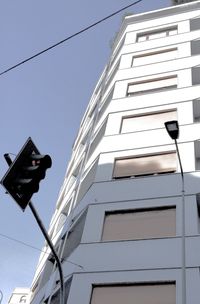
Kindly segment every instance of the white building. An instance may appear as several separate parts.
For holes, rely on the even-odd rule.
[[[31,303],[29,302],[30,298],[30,289],[28,288],[21,288],[17,287],[19,288],[15,288],[8,302],[8,304],[23,304],[23,303],[27,304]]]
[[[197,1],[195,0],[172,0],[172,4],[176,5],[180,4],[187,3],[194,1]]]
[[[199,199],[200,185],[200,18],[200,1],[193,2],[164,9],[125,17],[120,31],[114,43],[112,55],[97,84],[81,123],[79,131],[73,147],[72,155],[51,223],[49,233],[62,262],[65,280],[67,304],[122,304],[139,303],[186,304],[200,304],[200,203]],[[42,253],[39,262],[33,282],[31,304],[47,303],[58,304],[60,282],[56,264],[50,255]],[[182,182],[176,148],[173,141],[168,135],[164,127],[164,121],[179,120],[180,130],[179,147],[184,173],[184,191],[182,191]],[[50,252],[46,245],[43,250]]]

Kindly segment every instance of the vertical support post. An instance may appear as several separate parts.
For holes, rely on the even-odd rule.
[[[53,244],[50,239],[48,234],[39,216],[31,201],[30,200],[29,205],[31,210],[42,232],[53,254],[55,258],[57,264],[60,277],[60,304],[64,304],[65,303],[64,300],[64,279],[61,262],[54,248]]]
[[[181,159],[177,142],[176,138],[175,140],[175,144],[177,152],[180,168],[181,172],[182,188],[182,303],[185,304],[186,304],[186,256],[185,237],[185,189],[184,176]]]

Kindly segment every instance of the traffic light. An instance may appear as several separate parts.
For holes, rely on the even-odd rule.
[[[4,176],[1,181],[1,183],[7,191],[24,211],[34,193],[38,192],[39,188],[39,184],[41,180],[45,178],[46,170],[51,167],[52,163],[50,155],[41,155],[39,151],[35,145],[30,137],[29,137]]]

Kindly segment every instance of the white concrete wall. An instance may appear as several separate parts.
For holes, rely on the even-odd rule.
[[[17,287],[19,288],[15,288],[9,300],[8,304],[18,304],[22,303],[29,304],[30,302],[30,290],[29,288],[25,288]]]
[[[92,284],[97,285],[107,284],[112,283],[112,284],[127,283],[138,283],[166,281],[176,281],[176,304],[182,304],[181,291],[181,271],[177,269],[173,269],[164,271],[163,270],[141,271],[121,271],[113,273],[111,272],[101,272],[84,274],[80,274],[74,275],[68,300],[68,304],[74,304],[72,303],[83,304],[89,304],[92,290]],[[199,291],[200,278],[198,270],[194,269],[190,269],[188,273],[188,278],[191,283],[187,290],[188,296],[188,303],[193,304],[198,304],[200,292]],[[77,285],[79,288],[77,293]]]

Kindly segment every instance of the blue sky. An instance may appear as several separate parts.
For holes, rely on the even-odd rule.
[[[33,202],[47,228],[50,221],[71,153],[72,144],[78,130],[80,121],[99,76],[108,60],[110,52],[110,42],[119,28],[124,13],[121,13],[92,29],[0,77],[0,179],[7,170],[7,165],[3,157],[3,153],[17,153],[30,135],[41,152],[52,156],[53,164],[52,168],[48,170],[46,179],[41,182],[40,190],[33,198]],[[0,72],[85,27],[134,1],[110,0],[93,1],[89,0],[82,1],[78,0],[71,1],[33,0],[9,0],[0,2],[0,35],[1,39],[0,56]],[[15,287],[30,287],[39,256],[39,251],[6,238],[5,236],[13,238],[41,249],[44,239],[29,209],[23,213],[14,201],[5,192],[1,186],[0,193],[0,289],[4,295],[3,304],[7,304],[9,295]],[[136,13],[166,7],[170,5],[171,0],[144,0],[126,12]]]

